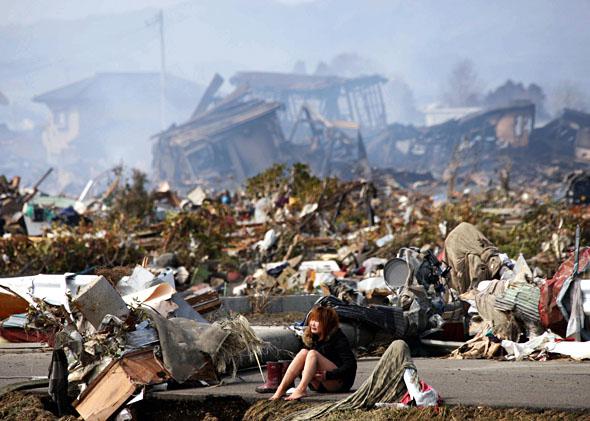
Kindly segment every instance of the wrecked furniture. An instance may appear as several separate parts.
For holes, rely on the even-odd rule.
[[[107,419],[112,415],[142,386],[157,384],[165,382],[171,377],[161,363],[156,359],[152,350],[145,350],[127,354],[119,360],[111,362],[91,384],[84,391],[74,403],[75,408],[85,421],[102,421]]]

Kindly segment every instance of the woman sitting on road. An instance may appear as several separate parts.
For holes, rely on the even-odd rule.
[[[307,385],[316,392],[344,392],[349,391],[355,380],[357,365],[355,356],[346,337],[340,328],[337,312],[332,307],[316,306],[311,311],[307,319],[307,327],[304,332],[303,339],[305,347],[296,356],[289,366],[277,390],[270,399],[275,400],[283,396],[288,388],[292,385],[296,377],[301,376],[301,380],[295,390],[286,400],[296,400],[306,396]]]

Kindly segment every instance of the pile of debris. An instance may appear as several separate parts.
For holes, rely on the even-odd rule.
[[[249,295],[262,312],[265,300],[280,294],[320,294],[319,303],[335,307],[354,348],[367,351],[400,338],[414,344],[455,346],[454,358],[547,358],[557,354],[589,359],[585,319],[590,312],[585,305],[590,287],[580,274],[587,270],[590,250],[576,246],[577,253],[556,270],[571,247],[572,227],[586,218],[584,209],[553,202],[537,203],[525,197],[494,190],[437,205],[430,196],[391,185],[378,188],[372,182],[314,178],[306,166],[291,167],[277,166],[249,180],[243,194],[192,192],[183,201],[165,187],[150,195],[134,184],[125,187],[126,203],[116,197],[86,209],[84,215],[92,215],[92,225],[54,226],[40,238],[6,235],[0,241],[3,265],[11,271],[36,272],[38,261],[60,265],[62,275],[19,276],[0,280],[0,334],[9,340],[47,342],[54,346],[50,392],[63,413],[69,412],[68,383],[78,386],[73,406],[85,418],[112,416],[142,390],[160,384],[213,384],[224,374],[235,374],[246,349],[250,357],[264,362],[263,342],[242,316],[208,322],[202,315],[220,307],[220,295]],[[133,208],[135,202],[142,206],[126,224],[122,209]],[[296,352],[302,343],[290,339],[287,351]],[[302,322],[292,328],[301,335]],[[527,263],[520,251],[532,256]],[[143,260],[141,267],[132,263]]]
[[[588,219],[584,208],[576,208],[525,192],[489,190],[482,194],[458,196],[447,202],[437,202],[431,194],[405,189],[393,183],[379,185],[366,181],[343,181],[331,178],[323,180],[312,175],[308,167],[299,164],[289,168],[279,164],[248,180],[244,191],[231,194],[226,191],[216,194],[197,187],[183,199],[165,185],[150,193],[145,190],[145,179],[136,176],[123,187],[117,187],[120,174],[100,199],[80,201],[77,224],[48,225],[38,236],[4,235],[0,242],[3,272],[8,275],[89,271],[94,267],[128,266],[148,255],[153,256],[174,252],[190,274],[187,286],[205,281],[229,294],[237,282],[260,277],[260,270],[282,265],[297,256],[299,261],[336,260],[341,270],[349,274],[360,269],[364,260],[374,257],[388,259],[401,248],[409,246],[442,250],[445,234],[464,220],[484,229],[490,239],[512,257],[522,253],[549,275],[563,258],[563,251],[570,245],[571,227]],[[303,280],[294,288],[282,286],[276,291],[306,291]],[[297,271],[297,264],[291,262],[290,268]],[[51,211],[46,207],[40,207],[44,214]]]
[[[587,327],[587,321],[590,314],[590,282],[582,276],[589,269],[590,249],[577,246],[575,256],[570,256],[559,268],[553,278],[547,279],[538,268],[531,269],[522,255],[513,260],[503,253],[474,226],[468,223],[461,223],[446,237],[444,248],[438,256],[428,249],[401,248],[396,257],[389,260],[373,258],[364,261],[363,267],[369,276],[359,281],[340,272],[335,261],[301,262],[299,273],[307,271],[323,290],[325,296],[318,303],[334,307],[344,323],[355,327],[365,335],[352,334],[355,348],[370,348],[393,339],[417,340],[424,346],[460,346],[451,354],[451,358],[467,358],[548,359],[555,355],[563,355],[578,359],[590,359],[590,333]]]
[[[464,220],[485,231],[490,242],[510,256],[527,255],[541,277],[551,276],[571,245],[572,227],[587,219],[585,209],[510,191],[491,189],[480,195],[459,196],[446,203],[436,202],[430,194],[404,189],[394,184],[379,185],[366,181],[343,181],[333,178],[321,179],[312,175],[308,167],[299,164],[289,168],[279,164],[248,180],[243,192],[214,194],[197,187],[182,199],[166,185],[151,193],[145,191],[145,179],[135,173],[133,182],[119,188],[120,172],[100,199],[84,209],[83,217],[92,218],[92,225],[82,222],[77,226],[53,226],[41,237],[6,235],[0,240],[3,273],[14,275],[41,273],[91,273],[100,268],[127,267],[147,256],[152,260],[167,255],[173,262],[162,265],[181,269],[173,287],[179,291],[193,291],[202,288],[226,295],[245,295],[263,297],[279,294],[329,294],[348,303],[390,305],[395,299],[385,281],[384,268],[392,258],[413,260],[416,271],[424,260],[437,269],[444,261],[445,237]],[[449,284],[441,305],[458,306],[456,296],[467,291],[456,284]]]
[[[535,196],[531,190],[544,195],[554,195],[563,185],[563,180],[571,171],[585,169],[589,161],[590,127],[590,114],[565,108],[562,113],[544,126],[535,128],[535,104],[526,101],[470,114],[458,119],[453,119],[433,126],[417,127],[410,125],[393,124],[367,139],[368,158],[372,164],[383,169],[394,168],[399,171],[420,172],[430,172],[435,179],[448,185],[448,197],[455,190],[485,191],[498,179],[505,190],[515,186],[527,186],[530,195]]]
[[[27,226],[34,222],[47,220],[47,216],[44,210],[33,206],[27,206],[29,202],[33,199],[38,192],[39,187],[52,171],[51,167],[35,184],[34,186],[21,194],[20,187],[21,177],[15,176],[9,181],[4,175],[0,176],[0,235],[7,233],[22,234],[27,232]]]
[[[76,398],[72,407],[85,419],[105,419],[122,410],[122,406],[141,399],[146,387],[164,384],[208,385],[218,383],[223,374],[235,375],[241,358],[260,356],[264,345],[252,330],[243,316],[209,322],[199,312],[206,313],[219,306],[219,298],[216,292],[206,287],[189,289],[182,293],[176,291],[175,284],[183,282],[184,272],[180,269],[136,266],[130,274],[112,282],[115,271],[110,272],[111,282],[101,275],[42,275],[20,278],[5,278],[0,280],[1,336],[16,341],[46,341],[53,347],[53,356],[49,371],[49,393],[57,404],[60,415],[73,413],[68,392],[75,391]]]
[[[463,300],[471,305],[467,312],[472,338],[451,354],[452,358],[492,358],[502,356],[511,359],[535,358],[541,360],[548,359],[551,354],[566,355],[576,359],[590,359],[590,345],[584,341],[589,337],[584,321],[590,314],[590,309],[583,303],[590,298],[590,283],[581,276],[588,268],[588,249],[579,247],[579,229],[577,233],[575,256],[571,256],[561,265],[552,279],[545,279],[537,269],[531,270],[522,255],[514,262],[504,255],[488,240],[472,226],[462,223],[454,232],[450,233],[445,242],[445,253],[451,267],[452,282]]]

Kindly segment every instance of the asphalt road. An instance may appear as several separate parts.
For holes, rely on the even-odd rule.
[[[578,362],[566,360],[557,360],[542,362],[521,362],[478,360],[454,360],[430,358],[416,358],[415,362],[421,378],[438,390],[447,404],[481,405],[499,407],[526,407],[537,408],[590,409],[590,400],[587,395],[590,388],[590,362]],[[240,374],[242,379],[223,386],[165,391],[152,393],[151,398],[163,399],[202,400],[209,396],[239,396],[249,401],[266,397],[254,391],[255,386],[261,383],[260,376],[257,370],[250,370]],[[18,353],[1,352],[0,357],[0,386],[29,379],[33,376],[46,376],[51,354],[46,352]],[[354,388],[358,387],[366,379],[377,362],[376,358],[359,360],[357,379]],[[312,400],[331,400],[344,398],[344,394],[316,395],[306,398]]]
[[[47,376],[49,364],[51,360],[51,352],[27,352],[23,351],[15,352],[10,352],[2,351],[0,354],[0,387],[13,383],[29,380],[33,377],[42,376]]]
[[[590,401],[587,394],[590,389],[590,362],[577,362],[562,360],[556,360],[544,362],[520,362],[477,360],[453,360],[429,358],[417,358],[415,361],[420,377],[436,389],[443,397],[446,404],[482,405],[497,407],[563,408],[572,409],[590,409]],[[261,383],[261,377],[256,369],[242,375],[242,381],[219,387],[166,391],[154,393],[152,397],[160,399],[195,399],[199,400],[211,395],[224,396],[230,395],[239,396],[247,400],[256,400],[264,396],[254,392],[255,386]],[[358,365],[357,377],[354,388],[358,388],[369,375],[378,359],[361,359]],[[317,394],[305,399],[316,400],[332,400],[344,398],[344,394]]]

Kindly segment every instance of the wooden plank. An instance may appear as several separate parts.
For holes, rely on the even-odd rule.
[[[154,384],[161,383],[170,378],[169,374],[153,354],[153,349],[129,354],[110,364],[101,373],[89,386],[74,404],[74,406],[83,419],[89,421],[105,421],[118,410],[132,395],[140,385]]]
[[[224,81],[223,77],[216,73],[207,88],[191,117],[191,119],[194,118],[206,110],[207,108],[213,101],[215,93],[219,90]]]
[[[106,420],[118,410],[124,403],[136,390],[136,385],[125,372],[121,366],[115,365],[100,382],[75,408],[85,421],[102,421]]]
[[[219,296],[218,292],[208,287],[201,292],[200,290],[197,290],[188,295],[184,296],[184,299],[191,305],[192,305],[212,300],[217,299]]]

